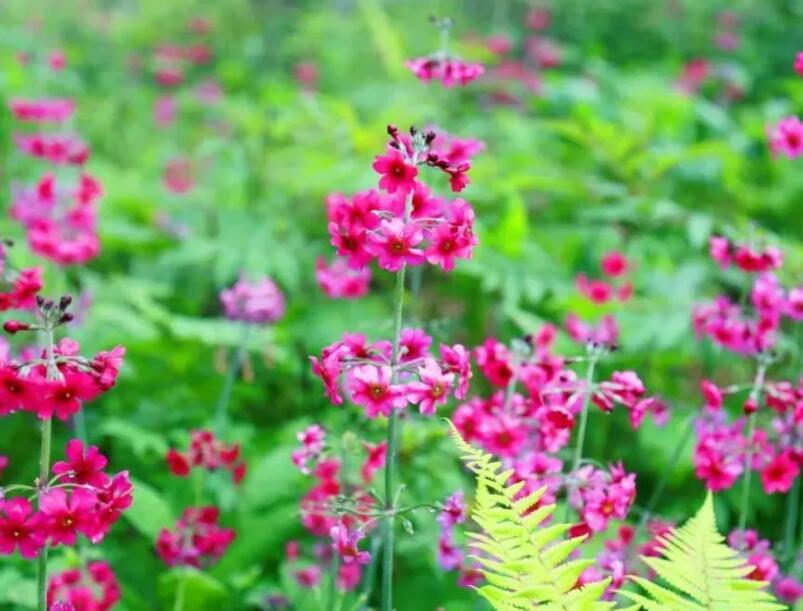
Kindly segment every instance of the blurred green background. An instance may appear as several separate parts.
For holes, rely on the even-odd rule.
[[[129,352],[117,388],[86,409],[88,436],[110,456],[114,469],[128,469],[137,485],[135,506],[95,553],[110,560],[122,582],[124,611],[171,608],[177,575],[163,568],[152,549],[156,533],[180,513],[191,483],[170,477],[163,458],[168,446],[186,444],[189,429],[208,424],[223,381],[221,362],[242,337],[238,326],[221,318],[217,294],[243,271],[273,276],[287,296],[288,314],[278,325],[250,336],[248,358],[254,376],[236,381],[232,399],[232,439],[243,444],[250,471],[239,491],[222,483],[209,489],[240,536],[220,563],[192,582],[193,609],[250,609],[268,593],[290,594],[301,608],[312,608],[283,569],[283,544],[304,536],[296,507],[307,483],[288,461],[296,430],[318,420],[337,432],[353,428],[376,442],[382,426],[328,405],[306,359],[347,331],[389,335],[392,275],[376,271],[370,295],[356,302],[328,300],[317,287],[313,271],[316,256],[331,257],[323,198],[375,186],[372,157],[383,150],[386,123],[440,126],[455,135],[483,139],[488,148],[476,158],[465,197],[476,207],[480,246],[448,276],[431,267],[421,271],[407,317],[441,339],[475,345],[491,334],[505,341],[576,312],[589,318],[613,311],[622,325],[621,348],[604,369],[634,368],[675,412],[664,430],[648,424],[633,433],[623,414],[591,416],[587,454],[602,462],[620,459],[638,471],[639,504],[644,504],[667,466],[687,416],[699,407],[698,380],[742,381],[752,376],[751,364],[694,340],[690,325],[691,305],[719,293],[744,291],[742,275],[720,272],[707,257],[707,237],[714,231],[739,239],[757,237],[784,249],[783,284],[799,283],[803,270],[803,173],[794,161],[770,158],[765,128],[803,107],[803,82],[792,70],[803,4],[783,1],[696,2],[692,0],[562,0],[551,5],[501,1],[335,0],[328,2],[249,0],[7,0],[0,5],[0,97],[72,96],[79,104],[74,126],[94,150],[88,168],[105,185],[100,214],[101,256],[84,267],[46,269],[46,294],[88,292],[93,300],[84,322],[71,333],[88,353],[122,343]],[[481,608],[474,594],[461,589],[435,565],[435,520],[428,514],[415,517],[415,534],[399,540],[398,610]],[[465,482],[441,421],[404,428],[401,471],[410,499],[435,500]],[[210,20],[211,63],[190,67],[175,93],[179,115],[170,127],[154,123],[154,103],[165,91],[156,84],[154,50],[161,44],[192,44],[187,22],[195,16]],[[467,87],[449,90],[420,83],[403,67],[403,60],[435,51],[439,33],[427,22],[430,14],[453,17],[452,49],[487,66],[486,76]],[[634,262],[635,298],[625,305],[592,306],[576,295],[575,274],[596,274],[602,253],[619,248]],[[0,452],[12,458],[3,481],[30,479],[34,475],[39,431],[25,414],[3,419]],[[663,516],[680,520],[698,508],[704,488],[693,476],[688,446],[659,505]],[[525,16],[534,5],[551,8],[552,22],[543,32],[560,50],[559,66],[540,70],[527,55]],[[0,565],[0,608],[25,609],[33,598],[33,566],[5,557]],[[7,207],[13,182],[35,180],[42,166],[13,153],[11,113],[1,112],[2,196]],[[756,484],[751,521],[767,538],[780,539],[784,499],[765,496]],[[189,159],[196,185],[184,196],[166,190],[162,176],[168,161]],[[676,86],[687,62],[700,57],[708,61],[708,75],[694,93]],[[799,375],[799,345],[785,338],[772,377]],[[738,47],[725,51],[714,43],[726,8],[737,17]],[[495,69],[508,60],[521,62],[540,84],[537,92]],[[11,255],[18,264],[32,264],[20,228],[4,217],[1,232],[21,242]],[[717,497],[722,526],[733,526],[739,487]],[[501,59],[483,41],[494,34],[509,37],[513,49]],[[44,59],[53,49],[63,49],[68,66],[57,74],[46,69]],[[316,66],[317,83],[304,87],[297,79],[299,63]],[[221,91],[214,104],[200,100],[197,87],[213,81]],[[55,448],[62,448],[70,428],[58,424]],[[57,567],[76,561],[72,555],[55,553]],[[33,59],[21,66],[20,51]]]

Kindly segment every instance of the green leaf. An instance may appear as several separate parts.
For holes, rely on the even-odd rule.
[[[172,608],[177,595],[183,595],[183,609],[195,611],[218,611],[222,609],[229,608],[226,604],[229,598],[228,592],[223,584],[212,576],[192,568],[173,569],[159,577],[158,592],[163,608],[168,609]]]
[[[175,517],[169,505],[159,493],[147,484],[132,478],[132,482],[134,486],[133,502],[130,508],[122,514],[145,538],[155,541],[161,528],[171,528],[175,521]]]

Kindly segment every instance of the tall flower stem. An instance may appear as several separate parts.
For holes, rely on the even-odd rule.
[[[564,521],[568,521],[571,507],[570,501],[576,488],[576,475],[579,469],[582,458],[587,425],[589,407],[593,388],[594,374],[597,360],[599,355],[595,347],[589,359],[585,379],[585,385],[577,440],[572,465],[567,488],[565,516]]]
[[[183,611],[186,592],[187,578],[186,569],[179,572],[178,583],[176,589],[176,595],[173,607],[173,611]]]
[[[41,506],[41,499],[49,478],[52,430],[52,417],[48,417],[41,423],[41,439],[38,482],[37,483],[37,502]],[[38,559],[37,584],[37,611],[47,611],[47,566],[48,562],[47,547],[43,546]],[[45,324],[44,339],[46,344],[47,366],[47,372],[46,376],[48,380],[56,380],[60,376],[55,362],[53,343],[54,334],[49,322]]]
[[[747,516],[749,510],[753,455],[754,451],[754,446],[753,439],[755,431],[756,421],[756,414],[758,410],[767,366],[766,360],[760,359],[756,376],[749,397],[754,403],[755,408],[748,418],[747,447],[747,451],[745,459],[745,474],[743,485],[738,526],[739,530],[743,530],[746,526]]]
[[[799,514],[801,494],[801,478],[797,477],[787,496],[787,502],[784,529],[783,552],[785,561],[790,562],[794,558],[795,552],[795,532]]]
[[[235,355],[228,368],[215,409],[214,416],[214,428],[217,435],[221,436],[225,430],[227,424],[228,416],[227,411],[233,388],[234,382],[238,374],[242,362],[246,356],[248,340],[252,325],[244,323],[241,335]]]
[[[398,459],[398,438],[399,420],[398,411],[394,409],[389,417],[387,435],[387,452],[385,472],[385,510],[388,514],[383,518],[381,531],[383,546],[381,593],[381,611],[392,611],[393,589],[394,531],[394,490]],[[397,381],[397,366],[400,359],[400,343],[403,315],[404,296],[406,269],[406,264],[398,271],[394,296],[394,337],[392,353],[393,383]]]

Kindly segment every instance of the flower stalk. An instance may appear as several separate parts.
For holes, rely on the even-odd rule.
[[[41,504],[42,493],[47,489],[48,477],[50,470],[50,461],[52,434],[52,416],[42,420],[41,429],[41,437],[37,501]],[[48,563],[47,546],[43,546],[38,559],[37,576],[37,611],[47,611],[47,567]],[[58,379],[59,373],[55,362],[53,342],[54,338],[52,323],[46,319],[44,331],[44,340],[46,344],[47,366],[46,375],[48,380]]]
[[[582,406],[577,440],[570,474],[568,482],[566,500],[565,521],[568,521],[571,505],[570,500],[574,493],[576,488],[576,481],[575,479],[581,463],[587,426],[588,414],[593,388],[595,368],[600,354],[598,349],[595,347],[591,349],[586,372]]]
[[[760,403],[762,390],[768,363],[765,359],[760,358],[758,368],[752,389],[751,389],[748,401],[752,402],[754,407],[748,418],[747,449],[745,460],[745,475],[743,485],[738,526],[739,530],[744,530],[746,526],[749,509],[752,466],[754,451],[754,444],[753,440],[756,426],[756,415]]]

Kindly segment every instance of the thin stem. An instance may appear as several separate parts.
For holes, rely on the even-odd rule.
[[[753,400],[755,409],[749,416],[748,421],[747,444],[747,451],[745,461],[745,476],[743,485],[738,526],[739,530],[745,530],[750,499],[750,493],[754,444],[753,439],[755,431],[756,421],[756,416],[760,402],[762,389],[764,381],[767,365],[766,361],[760,360],[757,372],[749,398]]]
[[[227,411],[233,388],[234,382],[238,374],[241,363],[246,356],[247,348],[247,342],[251,329],[251,325],[247,323],[243,324],[242,332],[234,358],[230,364],[215,408],[214,417],[214,428],[218,437],[222,436],[226,427],[228,416]]]
[[[41,431],[41,439],[39,469],[37,503],[41,507],[42,493],[46,490],[50,468],[50,461],[52,430],[52,417],[42,420]],[[37,584],[37,611],[47,611],[47,547],[43,546],[38,559]],[[52,328],[48,323],[44,331],[47,359],[47,371],[46,376],[48,380],[56,380],[60,376],[55,363],[53,344],[54,335]]]
[[[672,475],[680,457],[692,436],[694,429],[694,417],[689,417],[683,432],[671,455],[667,468],[663,469],[662,475],[660,480],[649,499],[645,509],[643,512],[631,539],[634,544],[638,536],[645,526],[663,493],[671,475]]]
[[[795,532],[799,514],[801,494],[801,478],[797,477],[787,497],[784,527],[783,552],[785,561],[789,562],[794,558],[795,552]]]
[[[592,393],[595,367],[597,360],[596,356],[589,359],[587,368],[580,421],[580,426],[571,470],[568,483],[567,491],[565,516],[564,521],[568,521],[571,507],[570,501],[576,488],[575,478],[581,462],[586,432],[589,407]]]
[[[395,516],[390,513],[382,519],[382,537],[383,545],[381,611],[392,611],[392,592],[394,549],[394,520]],[[394,409],[389,418],[387,436],[387,452],[385,474],[385,511],[392,512],[394,508],[394,489],[398,458],[398,411]],[[392,354],[394,384],[397,376],[396,366],[400,359],[400,343],[403,315],[404,295],[406,268],[405,264],[397,274],[394,296],[394,338]]]
[[[179,579],[176,590],[176,595],[173,607],[173,611],[183,611],[184,607],[187,581],[185,570],[182,570],[179,575],[178,579]]]

